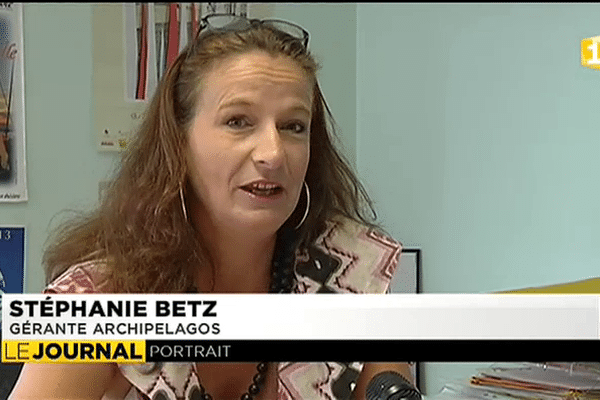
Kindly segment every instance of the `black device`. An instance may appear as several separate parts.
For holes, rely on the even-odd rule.
[[[366,400],[422,400],[422,396],[418,389],[415,387],[401,375],[392,371],[386,371],[378,374],[373,377],[367,386],[366,393]]]

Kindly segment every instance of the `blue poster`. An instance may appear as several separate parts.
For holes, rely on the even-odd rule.
[[[7,293],[23,293],[25,250],[25,227],[0,227],[0,291]]]
[[[25,227],[0,227],[0,311],[1,309],[1,297],[3,293],[23,293],[25,252]]]

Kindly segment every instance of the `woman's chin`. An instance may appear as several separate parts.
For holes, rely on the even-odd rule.
[[[269,234],[277,232],[286,221],[288,217],[287,215],[282,215],[279,213],[267,212],[263,209],[262,212],[245,213],[234,220],[234,223],[237,229],[248,231],[249,233],[254,235],[262,233]]]

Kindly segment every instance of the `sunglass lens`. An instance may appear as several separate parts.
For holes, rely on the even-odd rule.
[[[294,25],[288,23],[277,21],[264,21],[263,23],[272,27],[293,37],[299,40],[304,42],[306,38],[305,32],[300,28]]]
[[[245,18],[234,15],[213,15],[207,17],[207,23],[210,28],[217,29],[228,29],[235,30],[247,28],[248,22]]]

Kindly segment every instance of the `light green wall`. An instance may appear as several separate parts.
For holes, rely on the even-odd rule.
[[[24,224],[27,229],[27,258],[25,290],[29,292],[39,292],[43,287],[44,279],[41,267],[42,246],[47,237],[50,220],[60,211],[68,208],[81,209],[95,203],[98,197],[98,183],[110,169],[114,156],[97,152],[90,129],[91,125],[91,7],[87,4],[23,4],[24,42],[27,180],[29,196],[28,202],[19,204],[1,204],[0,209],[0,222],[7,224]]]
[[[339,140],[338,145],[354,167],[356,160],[356,69],[356,4],[340,3],[331,4],[283,3],[276,3],[274,7],[274,17],[292,21],[304,27],[310,34],[309,48],[322,66],[319,75],[321,88],[338,126],[337,132]]]
[[[423,252],[423,287],[425,292],[486,292],[571,281],[600,275],[598,244],[600,237],[600,137],[596,119],[600,92],[600,72],[580,66],[580,39],[600,35],[600,4],[360,4],[357,8],[357,163],[360,174],[367,184],[391,233],[406,245],[420,247]],[[425,363],[426,394],[433,395],[449,380],[466,378],[484,364]]]
[[[600,89],[600,72],[580,66],[580,39],[600,34],[600,6],[595,4],[531,4],[360,4],[357,13],[357,162],[359,171],[373,193],[382,215],[394,236],[408,245],[423,248],[423,284],[425,292],[484,292],[581,279],[600,275],[598,244],[600,237],[600,181],[596,179],[600,166],[600,139],[596,119]]]

